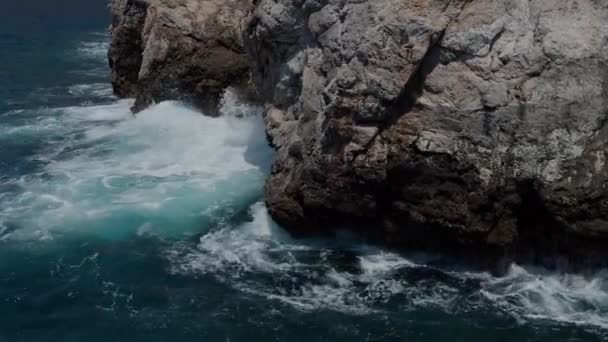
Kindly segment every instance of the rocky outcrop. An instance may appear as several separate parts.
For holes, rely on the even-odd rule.
[[[249,60],[245,53],[241,39],[244,20],[253,8],[251,0],[113,0],[111,8],[113,13],[112,42],[108,57],[112,68],[112,83],[117,94],[126,97],[136,97],[135,111],[142,109],[151,103],[169,99],[183,99],[191,101],[212,112],[216,107],[218,97],[228,85],[246,86],[249,79]]]
[[[498,0],[416,0],[332,1],[260,0],[246,34],[247,48],[256,63],[254,76],[269,106],[266,117],[268,132],[279,153],[265,191],[271,214],[282,224],[306,230],[321,223],[349,221],[379,223],[366,230],[392,243],[418,245],[433,242],[503,249],[540,241],[557,250],[582,238],[601,239],[608,238],[608,167],[605,162],[608,130],[608,2],[587,0],[502,1]]]
[[[108,55],[109,64],[112,72],[111,76],[113,88],[116,95],[122,97],[136,97],[138,92],[138,76],[142,61],[143,46],[142,35],[143,27],[145,22],[147,9],[147,3],[142,1],[128,0],[115,0],[111,2],[112,22],[111,33],[112,39]]]
[[[258,0],[251,3],[244,1],[167,0],[148,3],[144,23],[136,0],[125,0],[115,30],[112,56],[117,93],[136,84],[141,102],[177,97],[183,93],[206,98],[229,84],[244,82],[248,63],[260,100],[267,105],[265,117],[269,139],[279,153],[266,187],[267,206],[277,222],[304,233],[333,223],[354,222],[370,235],[396,245],[475,246],[493,251],[566,250],[578,255],[601,249],[608,241],[608,166],[606,162],[608,135],[608,2],[593,0]],[[137,62],[138,50],[143,58],[136,78],[125,69]],[[141,41],[129,38],[137,28],[142,32]],[[131,44],[133,53],[121,51],[120,45]]]

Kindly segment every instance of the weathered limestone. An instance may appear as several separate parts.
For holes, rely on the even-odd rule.
[[[253,7],[251,0],[114,0],[112,8],[114,19],[112,33],[113,39],[110,51],[110,61],[114,65],[113,82],[118,95],[137,97],[135,112],[153,102],[169,99],[187,99],[201,105],[208,110],[215,109],[218,97],[228,85],[246,85],[249,78],[249,60],[244,51],[241,39],[241,30],[244,20]],[[129,61],[125,67],[118,66],[122,61],[125,65]]]

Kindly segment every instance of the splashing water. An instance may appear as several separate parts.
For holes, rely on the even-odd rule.
[[[341,246],[329,241],[323,243],[292,240],[270,219],[262,203],[258,203],[251,208],[251,221],[235,227],[229,225],[203,235],[197,245],[177,244],[166,251],[166,258],[170,261],[172,273],[190,275],[207,274],[240,291],[284,303],[306,312],[330,310],[355,315],[379,314],[396,311],[402,313],[433,309],[454,315],[483,311],[505,314],[523,324],[537,320],[547,320],[608,330],[608,285],[605,271],[588,278],[576,275],[562,274],[514,265],[507,276],[498,278],[486,273],[474,273],[441,269],[433,266],[433,257],[420,255],[409,258],[368,246],[354,243]]]
[[[78,50],[79,53],[86,58],[97,60],[101,59],[106,57],[108,50],[110,46],[110,42],[107,38],[100,41],[84,42],[79,45]],[[102,38],[106,38],[105,35],[101,35]]]
[[[51,239],[57,233],[73,230],[98,234],[112,239],[138,230],[146,233],[173,234],[199,230],[230,212],[238,212],[258,197],[272,154],[261,131],[261,123],[254,107],[240,107],[247,115],[241,118],[226,115],[219,118],[209,118],[176,102],[163,102],[133,117],[129,111],[130,101],[121,101],[115,104],[89,107],[73,107],[50,110],[43,120],[9,130],[8,135],[21,136],[46,134],[51,141],[57,141],[35,158],[43,165],[38,172],[3,182],[3,186],[18,189],[2,196],[2,225],[17,227],[1,237],[5,239],[40,238]],[[225,103],[222,111],[229,111],[232,103]]]
[[[601,271],[588,278],[574,274],[558,274],[540,269],[521,267],[514,264],[506,278],[488,279],[482,293],[489,300],[496,303],[503,310],[512,314],[517,317],[545,320],[552,320],[579,325],[590,325],[608,329],[608,284],[606,271]]]

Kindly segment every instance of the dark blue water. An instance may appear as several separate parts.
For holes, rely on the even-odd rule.
[[[269,219],[262,201],[262,186],[274,153],[266,144],[258,108],[240,103],[238,94],[228,91],[222,104],[223,117],[211,119],[178,102],[161,103],[135,117],[127,111],[132,101],[113,98],[105,55],[108,44],[105,1],[26,1],[2,0],[0,10],[0,341],[489,341],[600,341],[608,338],[608,272],[585,277],[514,265],[507,277],[496,278],[486,273],[432,266],[437,256],[395,254],[345,237],[314,241],[293,239]]]

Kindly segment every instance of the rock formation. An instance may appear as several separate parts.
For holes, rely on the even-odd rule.
[[[113,30],[114,83],[118,95],[133,95],[123,88],[137,89],[137,96],[158,100],[184,93],[202,97],[218,94],[225,85],[244,81],[248,62],[259,97],[267,106],[265,117],[269,139],[279,152],[266,188],[268,208],[277,222],[301,232],[339,222],[366,223],[365,232],[392,244],[470,246],[500,251],[539,248],[587,253],[588,247],[608,244],[608,150],[608,2],[600,0],[336,0],[180,1],[174,0],[150,1],[140,38],[130,38],[142,21],[141,6],[135,0],[114,0],[125,4]],[[138,64],[138,50],[143,59],[136,78],[129,66]],[[231,56],[226,67],[217,60]]]
[[[234,85],[246,86],[249,76],[249,59],[245,53],[241,38],[241,29],[247,16],[253,8],[251,0],[113,0],[111,6],[113,16],[112,35],[112,42],[109,53],[110,64],[113,70],[112,81],[117,95],[127,97],[136,97],[135,112],[152,103],[170,99],[186,99],[202,106],[207,110],[213,110],[217,104],[217,99],[227,86]]]

